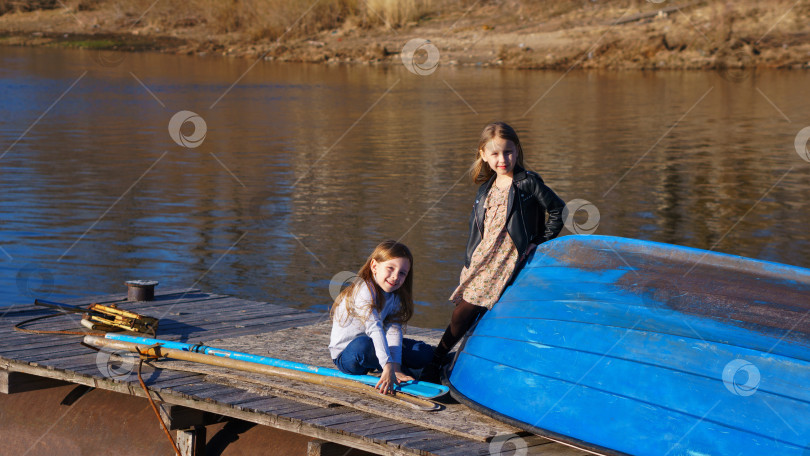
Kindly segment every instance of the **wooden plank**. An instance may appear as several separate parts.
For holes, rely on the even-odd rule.
[[[160,391],[164,386],[169,384],[172,382],[180,382],[197,374],[192,374],[183,372],[179,372],[163,369],[155,369],[154,373],[143,375],[144,382],[151,390]]]
[[[446,436],[434,430],[420,428],[409,432],[399,433],[401,432],[393,432],[390,434],[385,434],[382,436],[378,436],[378,438],[382,438],[389,442],[401,447],[403,446],[407,446],[407,442],[412,441],[417,441],[430,438],[438,438]]]
[[[37,356],[20,357],[18,361],[27,362],[33,365],[60,368],[67,368],[81,365],[85,363],[96,363],[99,358],[98,352],[92,350],[82,346],[78,345],[75,350],[59,353],[42,353]]]
[[[261,409],[257,409],[257,413],[263,413],[290,419],[284,414],[289,413],[308,411],[317,409],[318,407],[313,405],[297,402],[284,398],[279,399],[284,399],[288,402],[284,403],[280,402],[271,407],[265,404]]]
[[[40,359],[38,358],[34,360],[26,359],[21,359],[21,361],[25,361],[33,365],[51,367],[63,369],[71,369],[76,367],[94,364],[97,362],[96,353],[92,352],[88,352],[59,358],[43,357],[45,359]]]
[[[77,335],[35,335],[29,334],[28,337],[15,338],[9,337],[9,340],[4,340],[2,346],[0,346],[0,356],[8,357],[18,354],[23,354],[29,350],[44,349],[51,347],[66,347],[71,346],[75,348],[80,348],[83,336]]]
[[[256,399],[251,399],[243,401],[234,402],[230,404],[233,407],[248,411],[263,412],[268,409],[271,409],[279,404],[289,404],[289,400],[284,398],[276,397],[263,397]]]
[[[0,330],[13,330],[13,326],[21,322],[37,317],[52,313],[53,310],[40,307],[26,306],[11,306],[4,309],[0,309]]]
[[[0,312],[0,315],[8,315],[21,312],[24,312],[41,309],[43,308],[35,305],[32,300],[32,302],[20,304],[13,304],[6,307],[4,311]]]
[[[63,381],[19,372],[15,372],[4,369],[0,369],[0,393],[7,394],[12,394],[61,386],[69,383]]]
[[[184,328],[189,326],[215,328],[223,325],[241,327],[251,324],[255,324],[258,320],[266,321],[270,320],[283,321],[300,318],[303,316],[311,316],[316,313],[303,311],[281,312],[270,314],[262,310],[247,312],[236,311],[215,315],[207,315],[198,317],[190,316],[182,316],[182,319],[174,320],[167,322],[165,316],[161,321],[158,333],[168,333],[172,332],[178,328]]]
[[[161,393],[159,399],[164,402],[180,405],[185,405],[213,413],[272,427],[283,430],[305,435],[309,437],[326,439],[340,443],[356,448],[381,454],[407,454],[422,455],[419,450],[395,449],[383,443],[355,435],[343,434],[319,425],[277,417],[273,415],[243,410],[220,404],[195,401],[182,396],[169,393]],[[67,372],[48,370],[22,363],[10,363],[0,362],[0,368],[13,368],[12,370],[38,375],[43,374],[67,381],[143,397],[144,393],[141,389],[130,389],[128,384],[124,384],[103,379],[99,380],[90,379]]]
[[[308,411],[323,408],[319,406],[296,401],[292,400],[289,400],[289,404],[285,405],[280,405],[268,410],[264,410],[265,413],[271,413],[275,415],[287,417],[287,414]]]
[[[312,318],[322,318],[320,314],[309,312],[291,312],[289,313],[269,315],[263,314],[257,314],[251,317],[240,315],[236,315],[230,318],[220,320],[216,321],[212,320],[199,320],[195,321],[191,320],[174,323],[160,327],[160,331],[170,332],[178,327],[189,326],[206,327],[213,330],[220,329],[224,327],[241,329],[249,326],[253,326],[297,320],[306,320]],[[210,340],[214,337],[208,337]],[[256,332],[264,332],[262,331],[253,331]]]
[[[224,313],[226,309],[230,311],[263,309],[269,314],[286,312],[298,309],[245,300],[224,295],[213,295],[204,299],[191,300],[185,299],[178,299],[161,302],[155,301],[140,304],[131,309],[139,313],[152,314],[160,318],[168,315],[181,316],[185,313],[190,317],[197,317],[212,311],[220,311]]]
[[[57,331],[87,331],[80,325],[81,316],[78,314],[53,314],[56,316],[28,323],[22,326],[23,329],[34,330]],[[48,338],[65,337],[65,335],[45,334],[39,334],[15,330],[12,326],[3,330],[8,332],[6,335],[9,340],[18,340],[32,337],[32,341],[38,338]]]
[[[206,400],[212,400],[226,404],[246,398],[251,397],[259,397],[256,395],[246,390],[229,386],[223,385],[225,389],[217,391],[215,390],[203,391],[195,393],[196,396]]]
[[[168,296],[161,299],[157,299],[153,301],[143,301],[132,303],[142,309],[147,308],[162,308],[174,306],[183,303],[198,303],[195,308],[199,309],[209,307],[212,300],[217,300],[226,299],[235,301],[254,302],[235,297],[228,295],[213,293],[196,293],[183,296],[182,294],[177,294],[173,296]]]
[[[411,424],[397,428],[393,428],[389,430],[379,430],[372,432],[364,433],[365,436],[372,437],[377,440],[383,440],[387,441],[391,435],[395,435],[424,430],[425,428]]]
[[[370,415],[355,411],[351,411],[350,413],[314,419],[307,422],[329,427],[337,427],[343,424],[367,419]]]
[[[344,424],[338,427],[345,432],[354,433],[358,433],[365,436],[372,436],[376,433],[386,432],[390,430],[401,429],[413,427],[413,425],[392,420],[384,417],[372,416],[366,421],[361,421]]]
[[[65,339],[47,340],[41,339],[37,341],[19,344],[12,346],[0,346],[0,357],[6,357],[16,359],[20,356],[24,356],[34,351],[46,351],[52,348],[58,348],[71,347],[76,349],[82,340],[82,336],[72,336],[70,340]]]
[[[21,333],[20,340],[28,340],[28,343],[11,347],[0,347],[0,355],[15,354],[14,359],[24,359],[28,361],[39,361],[45,359],[38,354],[61,354],[71,349],[73,344],[77,345],[81,340],[81,336],[54,335],[46,339],[37,340],[36,337],[45,337]],[[241,320],[252,326],[260,326],[265,330],[281,326],[285,327],[289,325],[280,322],[294,321],[297,323],[312,319],[314,314],[306,312],[298,312],[278,317],[269,317]],[[246,326],[241,323],[232,327],[223,328],[207,324],[208,328],[204,327],[195,328],[195,332],[203,332],[207,339],[225,334],[233,333],[233,329],[241,329]],[[161,332],[170,332],[175,329],[190,326],[185,322],[180,322],[173,324],[159,327],[159,338]],[[52,329],[58,329],[62,326],[56,325]],[[232,321],[239,322],[239,318]],[[32,352],[38,352],[32,356]]]
[[[72,344],[77,347],[80,345],[83,336],[77,335],[21,335],[21,337],[14,335],[10,335],[0,343],[1,356],[7,357],[23,351],[34,348],[46,348],[51,346],[68,345]],[[0,337],[4,336],[1,332]]]
[[[343,414],[351,411],[352,410],[344,407],[318,407],[313,409],[289,412],[282,413],[287,417],[304,421],[310,421],[314,419]]]
[[[189,341],[209,341],[219,339],[233,338],[246,335],[260,334],[298,326],[306,326],[319,321],[321,317],[316,316],[273,323],[271,318],[266,322],[259,322],[244,328],[229,328],[218,330],[212,330],[205,333],[203,339],[202,335],[189,336]]]
[[[489,444],[477,442],[469,442],[462,445],[453,446],[446,448],[438,449],[431,451],[431,453],[440,456],[496,456],[491,453]]]
[[[240,394],[236,394],[225,396],[219,398],[215,398],[218,402],[229,405],[234,406],[237,404],[242,403],[249,400],[256,400],[268,397],[276,397],[270,395],[264,396],[255,392],[235,388],[235,390],[240,392]]]
[[[188,303],[194,303],[193,308],[203,310],[205,309],[210,310],[215,308],[215,302],[220,301],[228,304],[229,306],[234,305],[238,305],[242,308],[252,309],[259,308],[265,308],[269,313],[293,309],[298,310],[292,307],[283,306],[269,303],[249,300],[227,295],[215,294],[211,294],[202,299],[175,298],[159,301],[140,302],[136,304],[139,309],[160,309],[167,306],[174,307],[182,304],[188,307]]]
[[[126,301],[127,295],[126,291],[110,294],[96,295],[78,298],[73,298],[62,301],[67,304],[74,305],[120,301],[130,303],[134,301]],[[159,286],[155,288],[155,299],[157,300],[171,295],[180,294],[202,293],[200,289],[193,288],[193,289],[178,287],[162,288]],[[155,301],[146,301],[150,303]]]
[[[157,382],[153,385],[155,389],[160,391],[168,389],[172,389],[181,385],[186,384],[197,383],[201,382],[204,377],[203,375],[196,374],[192,374],[187,376],[180,376],[176,378]]]
[[[241,308],[252,301],[247,301],[227,295],[211,295],[203,299],[173,299],[162,302],[154,301],[139,303],[136,308],[139,312],[144,313],[149,312],[164,316],[169,315],[178,315],[178,313],[189,312],[189,317],[198,317],[203,312],[219,309],[225,309],[229,308],[234,309]]]
[[[201,400],[208,401],[214,401],[225,404],[229,403],[227,401],[223,401],[222,398],[233,398],[234,400],[245,395],[246,391],[236,388],[215,383],[205,382],[209,384],[218,386],[218,388],[200,388],[190,394]]]
[[[311,312],[294,310],[285,312],[276,312],[270,313],[263,309],[246,310],[240,309],[236,309],[218,314],[213,314],[206,312],[201,316],[182,315],[177,319],[173,319],[167,322],[164,316],[163,322],[160,326],[159,331],[170,331],[179,326],[200,326],[225,325],[244,325],[255,320],[272,318],[280,321],[294,319],[298,316],[311,316],[317,313]]]
[[[197,397],[196,395],[197,393],[213,389],[216,390],[222,390],[224,387],[221,385],[203,381],[199,381],[201,382],[187,384],[183,384],[170,388],[175,393],[180,393],[192,397]]]
[[[460,446],[469,443],[469,440],[458,437],[456,436],[447,435],[440,437],[434,437],[408,442],[407,446],[410,448],[415,448],[427,452],[432,452],[438,450]]]
[[[75,364],[63,369],[63,370],[95,378],[108,378],[115,381],[129,382],[133,382],[137,385],[137,373],[136,375],[137,364],[130,367],[123,367],[121,371],[113,370],[105,372],[99,365],[96,360],[89,360],[79,364]],[[142,377],[146,380],[150,374],[146,372],[142,372]]]

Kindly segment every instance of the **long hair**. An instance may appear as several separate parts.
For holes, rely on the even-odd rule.
[[[496,137],[514,142],[517,153],[515,165],[525,169],[523,161],[523,151],[516,131],[506,123],[498,121],[486,125],[481,134],[476,154],[476,159],[471,169],[471,178],[475,184],[481,184],[488,181],[496,172],[482,159],[481,155],[486,145]]]
[[[378,244],[349,286],[343,289],[333,303],[330,314],[333,319],[338,308],[345,299],[348,320],[355,317],[365,321],[371,314],[360,314],[354,303],[355,296],[360,287],[367,285],[372,291],[372,306],[381,313],[384,303],[383,291],[375,281],[371,269],[372,259],[379,263],[398,258],[408,258],[410,265],[408,273],[402,285],[394,293],[400,297],[400,307],[398,312],[386,318],[386,322],[396,322],[404,325],[413,316],[414,308],[412,291],[413,285],[413,257],[407,246],[392,240],[388,240]]]

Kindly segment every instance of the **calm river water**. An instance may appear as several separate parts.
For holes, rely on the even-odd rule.
[[[375,244],[386,238],[402,239],[415,253],[416,326],[445,326],[452,305],[446,300],[456,284],[463,259],[467,222],[475,188],[464,175],[472,162],[479,132],[488,121],[501,119],[513,124],[521,135],[527,161],[563,199],[589,201],[600,211],[597,233],[674,243],[810,267],[810,163],[801,158],[793,144],[798,132],[810,124],[810,74],[803,72],[759,72],[727,79],[714,72],[599,73],[574,71],[567,73],[443,67],[423,77],[399,67],[329,66],[271,63],[213,57],[205,58],[155,54],[99,54],[93,51],[0,47],[0,304],[7,305],[123,291],[125,279],[156,279],[165,287],[188,287],[321,311],[330,305],[329,279],[342,271],[356,271]],[[186,122],[175,136],[195,148],[178,145],[169,134],[170,118],[184,110],[196,113],[205,125]]]

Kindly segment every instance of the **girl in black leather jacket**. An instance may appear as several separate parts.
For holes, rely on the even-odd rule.
[[[525,260],[537,245],[557,236],[563,227],[562,213],[565,203],[546,185],[538,174],[525,170],[521,145],[514,129],[502,121],[486,125],[481,136],[475,162],[471,174],[474,182],[481,184],[474,203],[470,221],[470,234],[466,251],[465,266],[461,273],[460,284],[449,299],[456,305],[449,325],[434,353],[433,361],[426,367],[422,375],[422,380],[435,382],[439,381],[439,369],[447,354],[477,319],[493,306]]]

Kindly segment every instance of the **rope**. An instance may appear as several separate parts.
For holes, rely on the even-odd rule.
[[[141,371],[144,360],[149,359],[159,359],[159,357],[143,352],[138,347],[138,353],[140,357],[137,372],[137,376],[140,386],[142,387],[147,398],[173,448],[175,452],[176,456],[182,456],[182,455],[164,422],[142,378]],[[107,333],[98,331],[79,331],[57,330],[38,330],[25,328],[21,327],[36,321],[63,315],[63,313],[57,313],[36,317],[19,323],[14,326],[14,330],[26,333],[43,334],[82,335],[80,336],[93,335],[103,336]]]
[[[144,360],[149,359],[159,359],[159,357],[154,355],[149,355],[148,352],[142,351],[138,346],[136,348],[140,357],[137,372],[137,377],[141,387],[143,388],[144,392],[166,435],[170,441],[173,448],[177,456],[182,456],[182,455],[161,416],[158,409],[153,400],[141,376],[141,370]]]
[[[15,325],[14,330],[26,333],[39,334],[54,334],[77,335],[85,336],[86,335],[95,335],[104,336],[106,332],[90,331],[78,331],[56,330],[39,330],[23,328],[22,326],[36,321],[63,315],[63,313],[57,313],[55,314],[45,315],[26,320]]]

